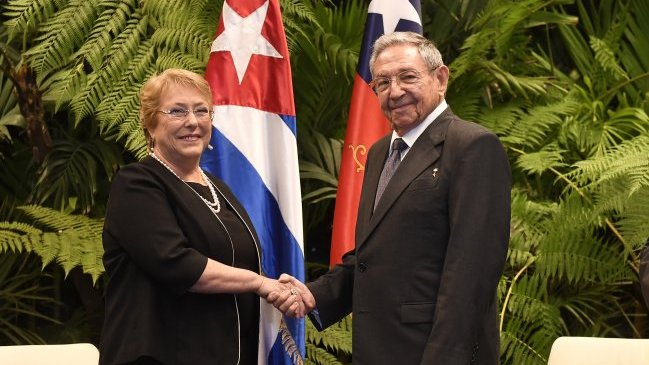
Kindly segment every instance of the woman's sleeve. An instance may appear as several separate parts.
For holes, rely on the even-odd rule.
[[[184,293],[198,280],[207,263],[207,258],[191,247],[185,235],[179,226],[162,185],[139,165],[130,165],[121,169],[112,184],[106,215],[103,236],[106,259],[129,260],[143,272],[176,293]],[[127,264],[122,262],[117,265]]]

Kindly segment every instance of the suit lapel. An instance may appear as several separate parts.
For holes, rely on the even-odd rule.
[[[366,171],[362,186],[357,219],[357,230],[367,226],[372,215],[374,200],[383,166],[387,157],[391,138],[391,133],[376,142],[374,148],[377,152],[376,157],[371,160],[372,165],[366,164]],[[368,157],[368,162],[370,162],[369,155]]]
[[[416,141],[398,167],[387,186],[376,208],[372,214],[372,207],[383,163],[372,168],[371,180],[366,182],[370,184],[363,203],[363,223],[362,227],[366,227],[358,236],[357,248],[361,245],[368,237],[398,198],[412,181],[426,169],[438,160],[440,156],[437,146],[445,140],[447,128],[454,116],[449,107],[429,126]],[[390,137],[380,151],[387,155]]]

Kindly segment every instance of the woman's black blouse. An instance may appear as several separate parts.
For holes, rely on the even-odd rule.
[[[259,272],[260,258],[256,244],[257,238],[248,216],[227,186],[213,176],[209,176],[220,192],[221,212],[215,215],[200,198],[199,193],[211,202],[211,195],[207,187],[199,184],[185,184],[154,159],[147,157],[142,162],[126,166],[119,171],[112,184],[103,231],[104,264],[108,278],[106,290],[106,313],[100,344],[101,364],[117,364],[136,361],[139,357],[148,357],[167,364],[236,364],[240,355],[242,364],[256,364],[259,314],[259,298],[253,294],[197,294],[188,291],[201,275],[209,257],[224,264]]]

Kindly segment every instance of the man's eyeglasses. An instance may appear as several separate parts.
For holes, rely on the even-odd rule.
[[[421,81],[422,77],[422,72],[413,69],[403,71],[391,77],[387,77],[381,76],[377,77],[371,81],[369,85],[376,93],[381,93],[387,91],[391,86],[393,78],[398,86],[405,87],[417,84]]]
[[[182,119],[188,117],[189,113],[193,113],[196,119],[203,120],[208,119],[212,119],[214,112],[205,107],[200,107],[193,110],[189,110],[182,108],[174,108],[167,110],[160,110],[157,112],[165,114],[175,119]]]

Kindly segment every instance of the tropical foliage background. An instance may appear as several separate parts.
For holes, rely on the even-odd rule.
[[[552,341],[562,335],[649,337],[647,311],[638,288],[638,253],[649,236],[649,40],[649,3],[642,0],[433,0],[423,2],[424,34],[436,42],[452,72],[447,99],[457,115],[484,125],[499,135],[509,154],[513,173],[511,242],[506,266],[499,288],[502,363],[506,364],[546,364]],[[223,0],[4,0],[0,4],[0,240],[0,344],[13,344],[97,341],[102,312],[101,224],[111,178],[119,166],[136,160],[144,155],[144,140],[137,122],[137,92],[144,81],[154,73],[175,66],[203,73]],[[368,0],[281,0],[292,62],[299,133],[298,137],[304,205],[307,258],[312,278],[322,271],[323,264],[312,254],[328,247],[340,156],[351,89]],[[351,317],[323,334],[307,327],[309,363],[342,364],[351,362]]]

